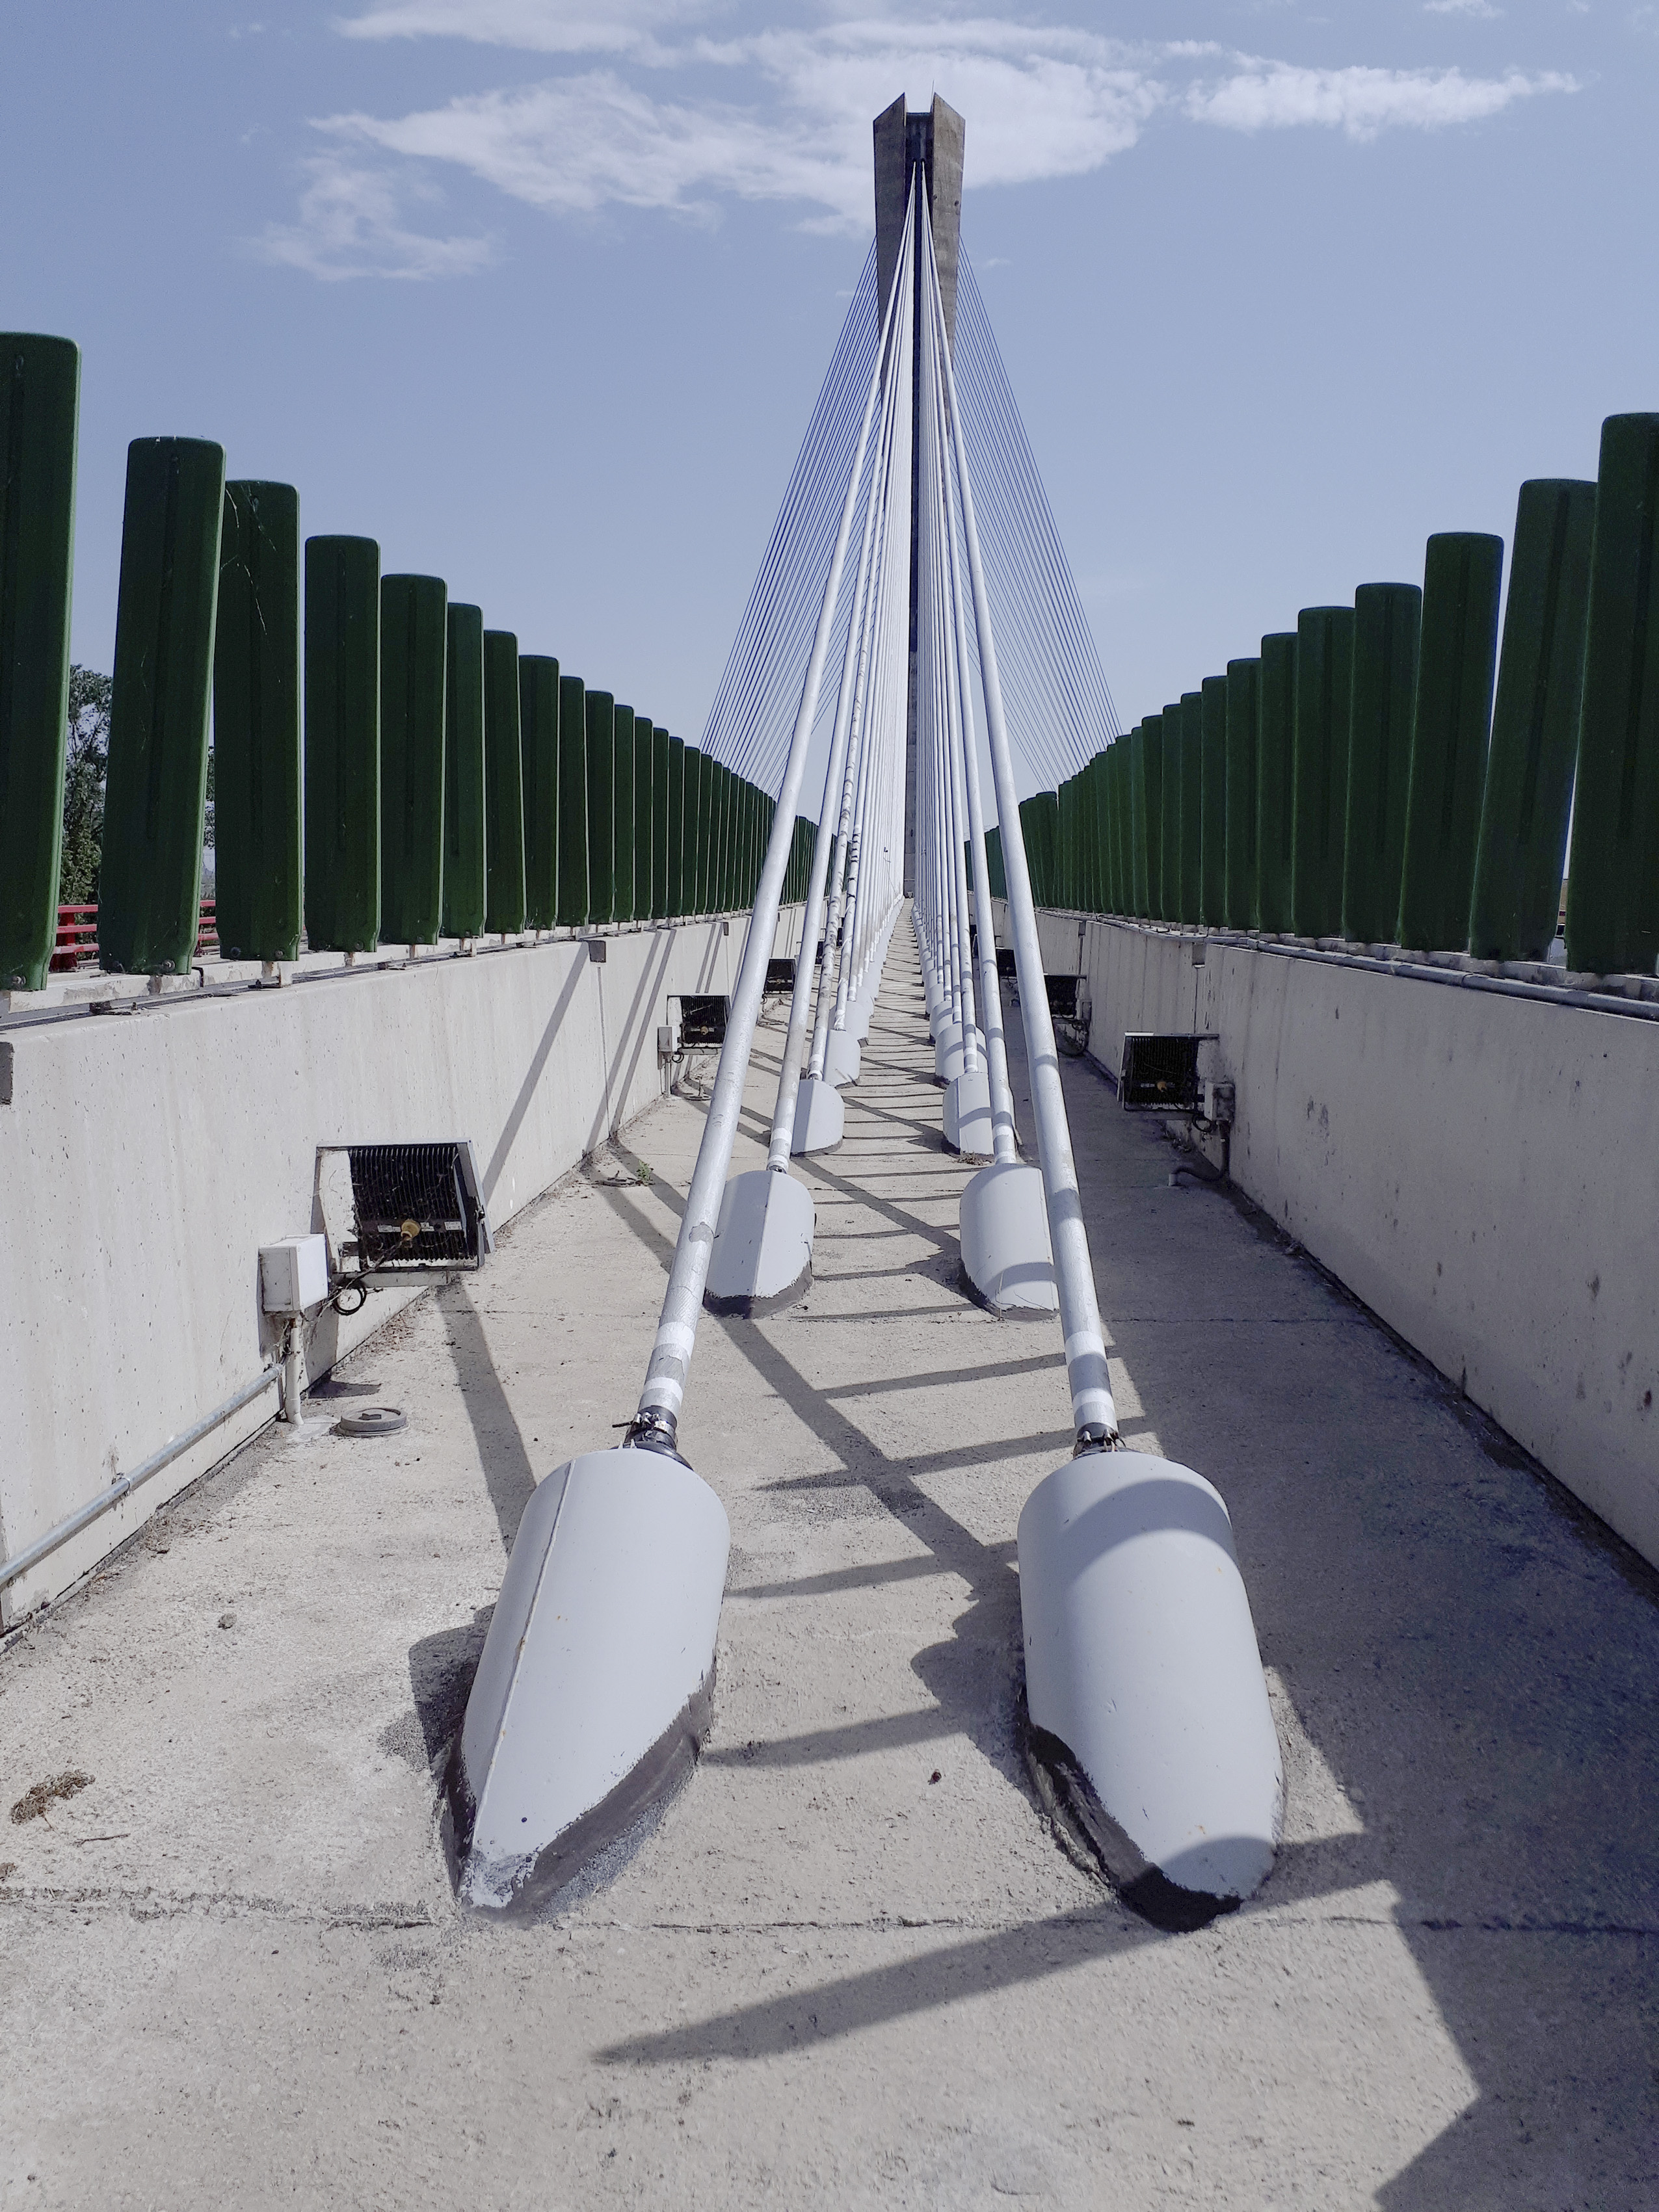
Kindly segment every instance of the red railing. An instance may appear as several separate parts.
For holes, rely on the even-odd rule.
[[[51,961],[51,970],[60,974],[97,965],[97,907],[95,903],[59,905],[55,950]],[[202,900],[196,954],[198,958],[216,955],[218,949],[215,899]]]

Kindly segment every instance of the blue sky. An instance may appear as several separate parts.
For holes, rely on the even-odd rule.
[[[1483,0],[1004,9],[682,4],[682,0],[350,0],[343,7],[57,3],[9,10],[0,75],[1,324],[71,335],[84,350],[74,653],[110,665],[125,443],[159,432],[219,438],[234,473],[295,482],[305,528],[376,536],[386,568],[433,571],[500,625],[696,740],[872,229],[869,118],[902,89],[917,107],[937,88],[968,118],[963,228],[1125,725],[1360,580],[1418,577],[1429,531],[1510,528],[1523,476],[1593,473],[1602,416],[1659,404],[1658,6]]]

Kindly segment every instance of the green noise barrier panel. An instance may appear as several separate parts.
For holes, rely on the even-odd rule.
[[[470,941],[486,927],[486,838],[483,628],[480,607],[452,602],[448,605],[446,677],[444,856],[441,935]]]
[[[373,951],[379,943],[380,901],[380,553],[376,542],[362,538],[332,536],[308,538],[305,547],[305,917],[309,949],[352,952]]]
[[[993,824],[985,833],[988,884],[992,898],[1006,902],[1007,895],[1005,865],[1002,852],[1000,827]]]
[[[99,911],[99,960],[106,972],[176,975],[188,971],[197,946],[216,615],[225,481],[224,450],[209,441],[161,438],[136,441],[129,447],[119,577]]]
[[[1346,818],[1345,831],[1341,933],[1346,939],[1370,944],[1392,941],[1398,916],[1405,842],[1406,808],[1418,673],[1422,595],[1416,585],[1382,582],[1361,585],[1355,594]]]
[[[1147,918],[1150,912],[1150,887],[1147,782],[1146,753],[1146,731],[1144,720],[1129,733],[1129,782],[1130,811],[1128,854],[1130,867],[1130,898],[1127,912],[1139,918]]]
[[[648,717],[635,715],[634,784],[635,787],[635,919],[649,921],[655,914],[654,872],[656,794],[654,782],[654,726]]]
[[[1165,921],[1178,924],[1182,918],[1181,856],[1182,804],[1184,794],[1183,768],[1185,729],[1182,707],[1179,700],[1166,703],[1161,717],[1162,764],[1160,826],[1160,889],[1161,916]]]
[[[1257,774],[1257,866],[1254,927],[1267,933],[1291,933],[1294,780],[1293,774],[1297,640],[1295,631],[1263,635],[1260,663]]]
[[[586,696],[586,742],[587,780],[588,921],[596,924],[608,923],[615,916],[615,700],[611,693],[590,689]]]
[[[442,580],[425,575],[394,574],[383,578],[381,590],[381,741],[382,939],[413,945],[436,942],[441,927],[446,667],[447,630],[447,590]]]
[[[73,343],[51,336],[0,334],[0,988],[41,989],[55,945],[64,787],[80,355]]]
[[[1566,929],[1568,967],[1595,974],[1653,973],[1659,953],[1659,413],[1612,416],[1602,425],[1594,534]]]
[[[1210,929],[1224,926],[1225,918],[1228,745],[1227,741],[1228,678],[1223,674],[1205,678],[1200,688],[1201,817],[1199,922]]]
[[[670,899],[670,868],[673,740],[665,726],[653,726],[653,880],[652,915],[658,920],[666,918],[673,910]]]
[[[688,917],[701,914],[699,857],[701,850],[700,817],[702,804],[702,754],[697,748],[684,744],[682,757],[681,824],[681,903],[677,911]]]
[[[1225,813],[1224,923],[1230,928],[1246,932],[1256,927],[1258,807],[1258,751],[1260,725],[1260,658],[1252,656],[1230,660],[1225,670],[1227,773]]]
[[[1485,778],[1496,654],[1504,541],[1486,533],[1447,532],[1428,539],[1397,941],[1406,948],[1461,951],[1467,947],[1474,859]]]
[[[1200,877],[1202,857],[1203,759],[1202,692],[1183,693],[1180,704],[1182,732],[1182,787],[1180,838],[1180,921],[1186,925],[1194,925],[1200,918]]]
[[[617,923],[633,921],[636,913],[635,891],[637,821],[635,788],[635,714],[631,706],[618,703],[613,708],[611,920]]]
[[[526,908],[521,740],[521,714],[519,640],[514,633],[487,629],[483,632],[486,824],[486,930],[502,934],[515,934],[525,928]]]
[[[1316,939],[1334,937],[1340,933],[1346,806],[1354,611],[1339,605],[1304,609],[1298,615],[1292,777],[1292,853],[1290,927],[1295,934]]]
[[[588,879],[586,687],[581,678],[562,673],[560,684],[560,714],[557,919],[559,926],[574,927],[586,920],[589,897]]]
[[[1124,868],[1124,854],[1128,851],[1128,738],[1121,736],[1106,755],[1106,823],[1109,827],[1109,890],[1106,893],[1106,910],[1110,914],[1129,914],[1128,869]]]
[[[1165,771],[1166,758],[1164,715],[1145,717],[1142,726],[1142,748],[1144,857],[1143,914],[1148,920],[1165,919],[1163,827],[1165,799]]]
[[[1580,723],[1591,550],[1597,496],[1594,482],[1534,479],[1521,485],[1470,908],[1469,951],[1480,958],[1536,961],[1545,959],[1556,931]]]
[[[549,656],[520,655],[520,750],[523,797],[526,927],[536,930],[550,929],[557,924],[560,801],[561,678],[559,661]]]
[[[667,877],[667,915],[677,919],[687,913],[685,896],[686,872],[685,815],[687,749],[684,739],[671,736],[668,742]]]
[[[222,957],[276,963],[297,957],[303,919],[303,808],[301,705],[300,523],[298,490],[285,484],[237,480],[226,484],[222,514],[214,667],[216,921]]]

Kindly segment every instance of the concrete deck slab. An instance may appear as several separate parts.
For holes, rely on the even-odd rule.
[[[1205,1471],[1228,1498],[1287,1761],[1286,1847],[1259,1899],[1199,1936],[1159,1936],[1058,1850],[1026,1784],[1016,1738],[1018,1507],[1069,1440],[1057,1331],[997,1322],[957,1288],[955,1216],[967,1169],[944,1151],[915,951],[897,931],[841,1150],[798,1164],[818,1210],[814,1284],[803,1304],[769,1321],[702,1322],[681,1437],[733,1523],[713,1741],[696,1778],[641,1853],[561,1919],[493,1928],[458,1914],[438,1848],[434,1783],[532,1481],[631,1413],[702,1120],[695,1103],[671,1100],[512,1227],[484,1274],[413,1305],[338,1374],[297,1435],[272,1431],[167,1510],[88,1587],[9,1639],[0,1662],[3,1802],[70,1771],[94,1778],[36,1819],[0,1824],[0,1963],[7,2016],[0,2205],[988,2206],[1019,2195],[1068,2206],[1632,2207],[1652,2203],[1659,1616],[1653,1577],[1261,1220],[1218,1191],[1170,1187],[1170,1148],[1081,1063],[1066,1068],[1121,1415],[1129,1438]],[[733,1171],[762,1162],[782,1031],[763,1030]],[[397,1437],[354,1443],[332,1432],[343,1407],[381,1400],[410,1413]]]

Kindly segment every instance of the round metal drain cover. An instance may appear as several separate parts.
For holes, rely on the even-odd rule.
[[[372,1406],[360,1408],[342,1416],[337,1425],[339,1433],[354,1437],[385,1436],[403,1430],[406,1425],[406,1416],[401,1409],[389,1406]]]

